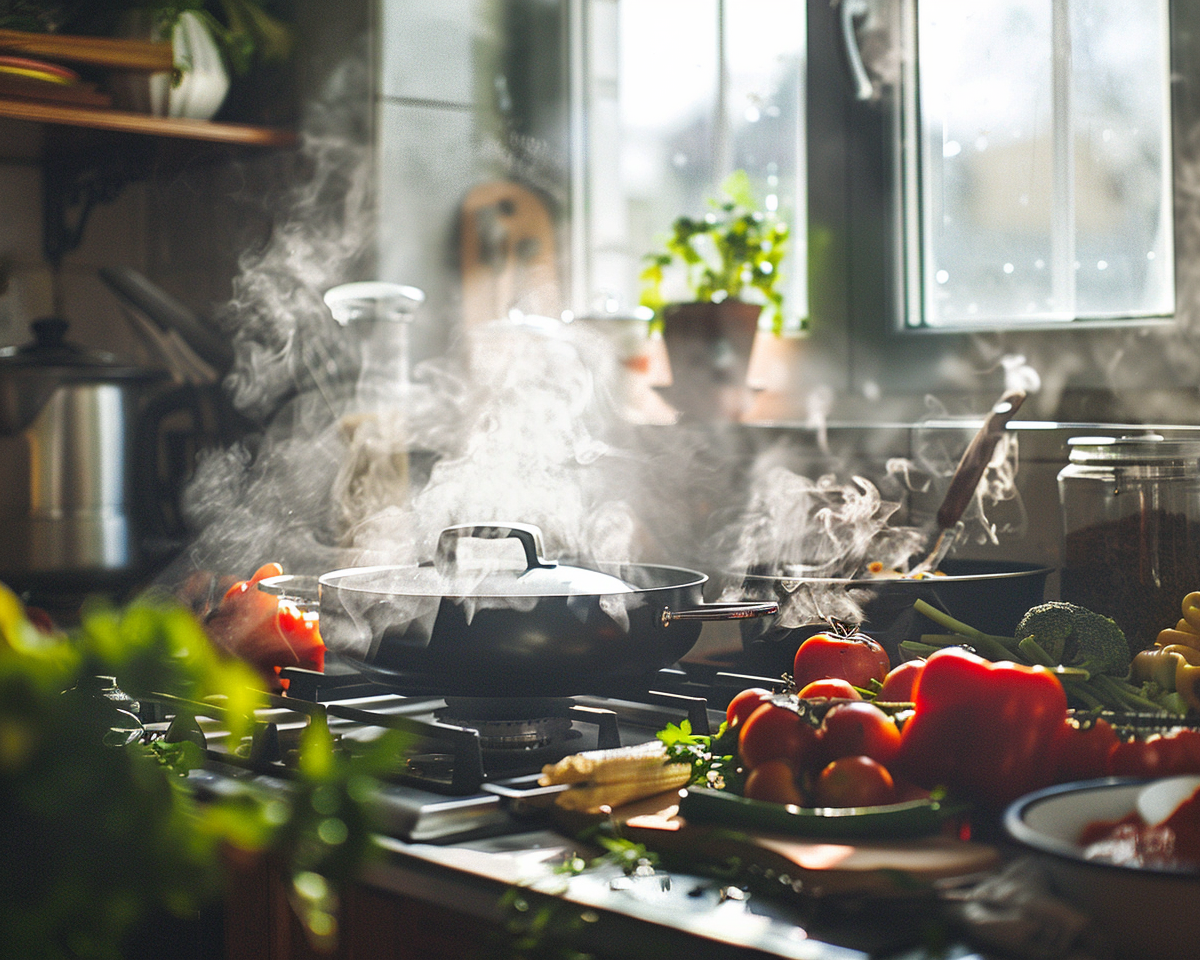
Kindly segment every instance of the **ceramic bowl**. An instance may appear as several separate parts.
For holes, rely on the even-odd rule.
[[[1147,781],[1114,778],[1055,786],[1023,797],[1006,810],[1004,828],[1011,839],[1032,852],[1044,865],[1059,896],[1090,915],[1118,958],[1193,958],[1200,955],[1200,871],[1130,867],[1085,860],[1077,839],[1085,826],[1092,821],[1119,819],[1132,811]]]

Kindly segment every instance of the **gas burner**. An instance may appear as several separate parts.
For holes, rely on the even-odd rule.
[[[443,723],[476,730],[480,738],[480,747],[486,754],[516,751],[528,759],[531,752],[549,751],[579,737],[579,733],[574,730],[570,713],[572,702],[566,699],[546,698],[477,698],[447,697],[446,707],[435,712],[437,719]]]

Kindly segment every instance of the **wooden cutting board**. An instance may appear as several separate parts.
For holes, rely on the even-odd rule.
[[[469,325],[503,319],[515,308],[526,314],[558,316],[563,309],[557,272],[556,240],[551,216],[543,199],[531,189],[512,181],[493,181],[476,186],[467,195],[461,209],[460,265],[462,274],[464,319]]]
[[[736,858],[742,869],[753,868],[791,877],[796,892],[815,896],[844,895],[895,898],[927,895],[934,881],[969,876],[994,869],[1000,865],[1000,853],[992,846],[943,835],[892,841],[810,841],[778,834],[752,832],[724,826],[688,823],[679,813],[678,795],[671,792],[614,810],[613,816],[621,825],[621,835],[654,851],[713,866],[723,866]]]

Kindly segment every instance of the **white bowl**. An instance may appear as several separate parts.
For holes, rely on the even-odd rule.
[[[1059,785],[1027,795],[1007,808],[1003,825],[1011,838],[1036,854],[1045,867],[1059,896],[1090,914],[1118,958],[1194,958],[1200,955],[1200,870],[1131,867],[1086,860],[1077,839],[1086,825],[1097,820],[1117,820],[1133,811],[1147,781],[1119,778]]]

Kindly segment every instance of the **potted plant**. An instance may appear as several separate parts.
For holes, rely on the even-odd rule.
[[[787,251],[789,225],[775,214],[761,209],[755,200],[748,175],[739,170],[723,181],[718,198],[709,201],[711,210],[699,219],[684,215],[675,220],[663,251],[647,254],[641,276],[641,304],[654,310],[672,368],[672,383],[666,398],[686,417],[700,419],[739,419],[749,401],[745,381],[753,342],[765,309],[770,311],[771,328],[777,333],[782,330],[784,317],[779,266]],[[663,290],[672,281],[681,281],[689,299],[667,299]]]

